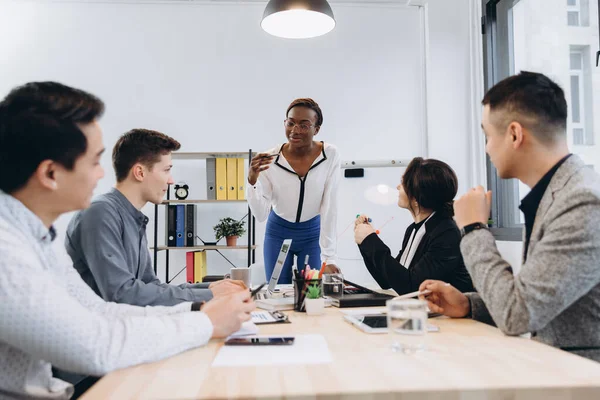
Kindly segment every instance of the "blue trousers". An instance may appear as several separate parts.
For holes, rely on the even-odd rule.
[[[298,257],[297,266],[302,269],[304,265],[305,256],[309,254],[309,264],[312,269],[319,269],[321,266],[319,237],[320,239],[320,217],[319,215],[307,221],[298,223],[290,222],[280,217],[271,211],[267,221],[264,244],[264,260],[267,283],[270,279],[279,253],[284,239],[292,239],[291,247],[284,264],[278,282],[280,284],[287,284],[292,283],[292,275],[293,255]]]

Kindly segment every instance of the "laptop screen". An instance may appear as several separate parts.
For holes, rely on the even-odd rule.
[[[273,293],[279,279],[282,269],[287,257],[292,243],[292,239],[285,239],[282,244],[278,257],[276,261],[274,269],[268,285],[268,293]]]

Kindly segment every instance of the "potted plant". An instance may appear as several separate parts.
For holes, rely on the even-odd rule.
[[[325,299],[321,295],[321,289],[319,283],[311,284],[308,287],[305,300],[305,308],[307,315],[320,315],[324,313],[325,303]]]
[[[213,227],[217,241],[224,237],[225,237],[227,242],[227,246],[236,246],[238,237],[245,233],[245,229],[244,227],[245,221],[238,221],[229,217],[227,217],[220,220],[218,224]]]

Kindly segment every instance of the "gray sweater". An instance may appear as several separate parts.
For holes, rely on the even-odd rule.
[[[146,235],[147,217],[133,206],[125,196],[116,189],[97,197],[89,208],[76,214],[69,224],[65,241],[66,249],[73,261],[74,266],[86,283],[104,300],[141,306],[154,305],[172,306],[185,301],[209,301],[212,297],[212,293],[205,284],[185,284],[177,286],[160,282],[153,270]]]
[[[516,335],[531,332],[533,339],[600,362],[600,176],[591,169],[586,167],[580,158],[573,155],[557,170],[544,194],[536,214],[526,259],[519,274],[515,276],[510,265],[501,257],[491,233],[485,230],[476,231],[465,236],[461,243],[461,251],[478,293],[468,294],[473,318],[497,325],[505,334]]]

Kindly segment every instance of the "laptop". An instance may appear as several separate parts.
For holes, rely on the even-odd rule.
[[[275,266],[266,291],[258,293],[256,296],[256,300],[261,300],[268,299],[272,298],[276,290],[277,283],[291,247],[292,239],[285,239],[282,244],[279,254],[276,261]],[[293,298],[292,296],[290,305],[293,305]]]
[[[341,297],[333,295],[330,295],[332,306],[340,308],[381,306],[385,306],[387,300],[394,298],[395,296],[387,294],[379,293],[344,279],[344,283],[345,285],[343,294]]]

